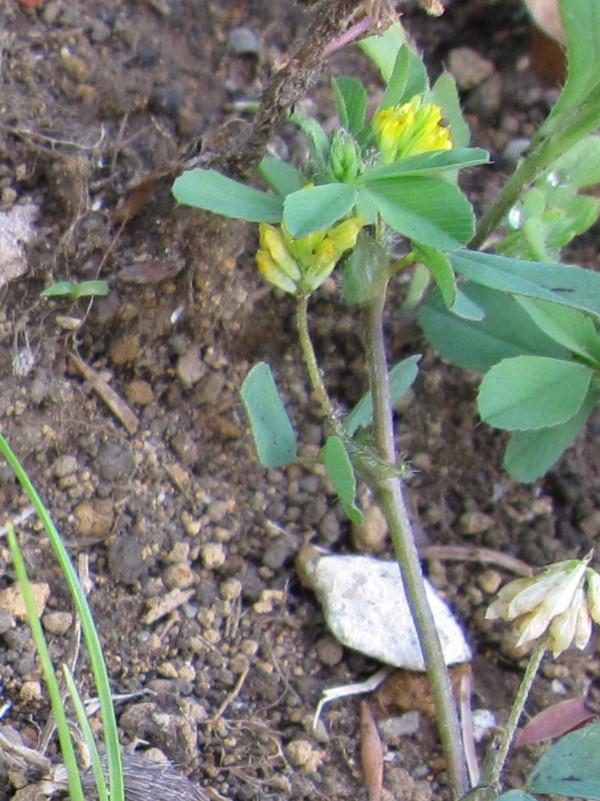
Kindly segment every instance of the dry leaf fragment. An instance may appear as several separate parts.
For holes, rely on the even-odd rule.
[[[565,43],[565,34],[560,15],[558,0],[525,0],[526,5],[537,26],[547,35],[559,42]]]
[[[388,677],[374,694],[377,713],[382,717],[394,715],[401,711],[418,710],[430,717],[435,716],[435,705],[430,691],[428,678],[426,673],[408,670],[396,670]],[[463,663],[449,667],[451,681],[455,697],[458,696],[458,690],[463,676],[471,674],[471,667],[469,663]]]
[[[370,707],[366,701],[361,701],[360,708],[360,745],[361,761],[364,779],[364,784],[368,791],[368,801],[380,801],[383,781],[383,747],[377,726]]]

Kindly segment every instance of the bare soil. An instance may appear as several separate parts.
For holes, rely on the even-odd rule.
[[[237,392],[248,369],[259,358],[272,363],[307,455],[316,453],[322,437],[322,418],[310,398],[295,339],[292,305],[262,284],[254,268],[255,230],[174,205],[167,180],[151,182],[144,204],[120,226],[118,212],[143,179],[197,153],[225,121],[248,120],[271,71],[306,28],[310,14],[289,0],[78,0],[47,0],[37,8],[16,0],[5,0],[0,9],[0,236],[10,213],[27,203],[36,207],[35,234],[3,283],[0,310],[1,428],[40,491],[74,556],[87,554],[92,585],[90,594],[115,693],[134,695],[117,706],[123,744],[158,748],[214,796],[240,800],[367,798],[361,786],[357,701],[334,702],[324,715],[325,732],[312,732],[312,717],[322,689],[368,677],[379,665],[338,645],[327,632],[318,603],[297,579],[293,561],[301,545],[309,540],[341,552],[353,550],[348,522],[318,473],[299,466],[265,472],[256,460]],[[545,480],[523,487],[501,471],[503,436],[478,422],[473,402],[478,380],[438,360],[413,325],[400,327],[389,312],[390,360],[424,352],[422,377],[398,418],[398,442],[418,469],[408,488],[423,544],[490,548],[536,565],[585,553],[600,534],[596,451],[599,417]],[[531,30],[517,0],[453,0],[442,19],[431,19],[409,3],[404,19],[436,75],[456,45],[467,45],[493,64],[494,85],[464,93],[475,144],[491,149],[496,164],[466,178],[474,204],[488,205],[510,168],[506,146],[531,132],[547,111],[553,95],[528,69]],[[482,619],[495,581],[512,577],[504,568],[465,560],[428,559],[429,573],[456,611],[475,649],[473,708],[492,709],[502,723],[523,669],[501,626],[492,628]],[[34,749],[48,718],[48,706],[27,625],[9,612],[0,615],[1,724],[12,727]],[[341,303],[333,286],[324,288],[314,306],[314,335],[335,398],[347,407],[366,389],[354,312]],[[433,722],[424,715],[412,735],[386,734],[386,797],[420,801],[446,796],[446,778]],[[74,633],[55,612],[70,612],[68,595],[41,528],[31,517],[19,529],[31,576],[51,588],[43,617],[57,664],[68,657]],[[593,649],[548,664],[528,713],[585,691],[599,664]],[[334,55],[306,102],[324,121],[332,117],[330,75],[356,74],[377,90],[377,74],[355,47]],[[93,301],[41,300],[40,292],[55,281],[108,280],[110,295]],[[6,518],[21,514],[28,503],[7,466],[0,465],[0,500]],[[294,153],[303,146],[289,124],[272,141],[277,153]],[[532,755],[518,754],[507,774],[507,784],[522,782]],[[0,544],[0,590],[15,581],[7,548]],[[591,265],[597,254],[590,236],[573,258]],[[93,694],[84,654],[76,670],[83,692]],[[0,773],[0,798],[11,798],[18,781]],[[107,386],[117,394],[117,414],[100,399]],[[159,606],[181,594],[172,609]]]

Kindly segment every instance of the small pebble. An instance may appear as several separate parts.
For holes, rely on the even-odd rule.
[[[254,611],[259,614],[268,614],[274,611],[277,606],[282,605],[285,601],[285,593],[280,590],[273,590],[265,589],[262,592],[258,601],[253,606]]]
[[[378,728],[384,740],[388,742],[392,741],[400,737],[416,734],[419,730],[421,722],[421,713],[413,710],[400,715],[387,718],[379,721]]]
[[[260,54],[260,40],[254,31],[248,27],[244,26],[238,26],[230,31],[228,38],[228,44],[231,51],[234,55],[241,56],[253,56],[258,57]]]
[[[358,552],[369,554],[378,554],[382,552],[387,544],[388,532],[387,522],[383,513],[378,505],[373,505],[366,508],[363,515],[363,520],[362,524],[352,524],[351,535],[353,545]]]
[[[478,576],[477,582],[482,590],[487,593],[492,595],[496,594],[503,582],[502,575],[497,571],[492,569],[488,569]]]
[[[184,529],[187,534],[192,537],[196,537],[199,533],[202,527],[201,522],[195,519],[186,511],[183,511],[181,517],[181,521]]]
[[[95,466],[100,476],[107,481],[116,482],[123,482],[129,479],[135,468],[135,461],[130,447],[127,443],[112,440],[100,446],[95,462]]]
[[[90,42],[98,44],[108,41],[111,35],[111,30],[109,26],[100,20],[94,20],[89,31]]]
[[[110,534],[114,520],[114,507],[113,502],[109,499],[94,499],[90,501],[84,501],[75,507],[74,512],[78,525],[78,533],[83,536],[91,539],[104,540]]]
[[[110,547],[108,553],[108,565],[111,575],[115,580],[125,584],[134,584],[147,574],[148,568],[144,555],[144,550],[140,541],[133,534],[122,534]]]
[[[251,639],[246,639],[241,642],[240,648],[243,654],[250,656],[254,656],[258,653],[259,647],[258,641]]]
[[[463,534],[468,535],[472,535],[485,532],[489,530],[494,526],[495,522],[494,517],[477,511],[464,513],[458,520],[458,526]]]
[[[291,763],[307,772],[314,772],[322,760],[323,756],[323,752],[313,747],[312,743],[306,740],[298,739],[289,742],[286,749],[288,758]]]
[[[239,580],[235,578],[229,578],[221,583],[219,589],[221,596],[224,600],[233,601],[240,597],[242,592],[243,586]]]
[[[139,380],[134,380],[125,386],[125,394],[128,400],[135,405],[142,406],[148,405],[154,401],[154,394],[151,386],[147,381]]]
[[[433,794],[433,788],[430,782],[426,780],[419,780],[414,782],[414,783],[411,795],[411,801],[431,801]]]
[[[201,455],[200,448],[192,432],[187,430],[180,430],[170,440],[170,444],[174,452],[184,464],[190,466],[195,464],[199,460]]]
[[[4,187],[2,190],[1,197],[2,203],[7,206],[12,206],[15,202],[18,196],[17,192],[14,188],[10,187]]]
[[[25,702],[37,701],[42,699],[43,695],[41,683],[36,681],[25,681],[21,686],[19,694],[21,700]]]
[[[71,628],[73,621],[73,615],[68,612],[55,611],[53,612],[48,612],[43,616],[42,621],[44,628],[47,632],[57,635],[63,635]]]
[[[193,665],[189,663],[187,663],[180,666],[178,670],[178,677],[182,680],[186,681],[191,682],[195,681],[196,677],[196,671]]]
[[[249,661],[247,657],[243,654],[236,654],[231,660],[229,664],[230,668],[234,674],[242,674],[247,670],[249,665]]]
[[[531,139],[526,137],[516,137],[511,139],[505,148],[502,154],[505,159],[516,163],[524,154],[531,144]]]
[[[207,544],[202,548],[201,555],[203,566],[208,569],[215,569],[223,566],[227,559],[227,551],[223,544],[218,542],[212,542]]]
[[[342,645],[332,637],[327,636],[320,639],[317,643],[316,647],[318,656],[321,662],[329,667],[337,665],[342,660],[344,650]]]
[[[487,59],[483,58],[477,51],[469,47],[459,47],[453,49],[448,56],[448,69],[452,74],[460,88],[464,90],[468,90],[480,84],[492,75],[495,71],[493,63]]]
[[[487,709],[477,709],[472,712],[473,734],[476,742],[480,742],[498,726],[498,721],[494,711]]]
[[[189,564],[185,563],[172,564],[167,567],[163,573],[163,580],[168,589],[181,588],[187,588],[193,586],[198,580],[198,576]]]
[[[196,347],[190,349],[180,356],[177,363],[176,372],[177,376],[183,385],[187,388],[191,387],[199,381],[206,373],[207,367],[198,348]]]
[[[54,474],[57,478],[61,478],[73,475],[78,470],[78,462],[75,456],[67,454],[65,454],[56,459],[52,466]]]
[[[173,679],[178,678],[178,672],[174,665],[170,662],[163,662],[157,666],[157,671],[162,677],[167,678],[171,678]]]
[[[267,546],[263,555],[263,564],[268,567],[274,570],[278,570],[296,554],[301,544],[299,536],[286,532],[275,537]]]
[[[140,338],[138,334],[133,334],[114,341],[110,347],[110,355],[112,363],[118,366],[133,362],[137,359],[140,353]]]
[[[320,542],[327,546],[332,546],[339,540],[342,535],[342,529],[338,517],[334,511],[330,510],[322,519],[317,526]]]
[[[0,635],[4,634],[15,626],[15,619],[13,614],[7,609],[0,609]]]
[[[176,564],[189,561],[190,548],[189,544],[185,542],[176,542],[171,550],[164,559],[165,563]]]
[[[17,584],[0,591],[0,608],[7,611],[19,620],[27,620],[27,612],[23,596]],[[31,582],[30,588],[38,616],[42,616],[47,602],[50,595],[50,588],[47,583]]]
[[[213,522],[221,522],[231,510],[231,505],[230,501],[222,500],[214,500],[208,506],[206,512],[207,517]]]

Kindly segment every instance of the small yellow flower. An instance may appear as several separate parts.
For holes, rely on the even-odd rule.
[[[259,271],[269,282],[291,294],[313,292],[325,281],[345,252],[355,246],[359,232],[364,223],[363,217],[353,217],[336,224],[326,229],[322,229],[300,238],[293,238],[283,223],[279,229],[266,223],[259,223],[259,237],[261,248],[257,251],[256,260]]]
[[[255,257],[259,271],[264,278],[275,286],[289,293],[294,294],[297,290],[297,286],[296,282],[283,272],[268,252],[264,250],[258,250]]]
[[[389,164],[399,159],[431,151],[452,149],[453,145],[450,136],[450,130],[443,122],[441,106],[434,104],[422,104],[422,96],[417,96],[407,103],[388,107],[376,113],[372,121],[384,165]]]
[[[487,610],[486,619],[502,618],[514,622],[518,637],[517,645],[522,646],[548,633],[548,646],[556,657],[573,644],[580,649],[585,648],[591,635],[593,620],[600,624],[600,576],[588,566],[591,557],[591,553],[583,559],[564,561],[551,566],[535,577],[519,579],[510,582],[500,590],[496,599]],[[587,581],[587,593],[583,590]]]

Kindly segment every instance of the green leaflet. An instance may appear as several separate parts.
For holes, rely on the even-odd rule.
[[[266,468],[282,466],[291,462],[296,458],[296,436],[278,391],[269,365],[261,361],[251,369],[243,383],[240,392],[250,423],[259,459]]]

